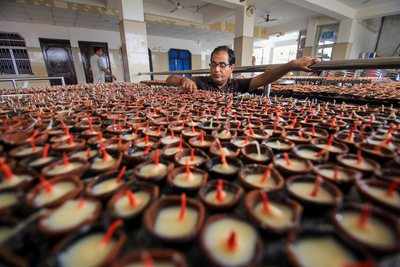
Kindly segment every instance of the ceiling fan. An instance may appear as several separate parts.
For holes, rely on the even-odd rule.
[[[267,14],[263,17],[262,18],[264,23],[270,23],[268,22],[278,21],[278,18],[271,18],[271,17],[270,13],[265,13]]]
[[[196,13],[198,13],[200,10],[201,9],[206,6],[210,4],[208,3],[206,3],[202,5],[198,5],[184,6],[180,1],[172,0],[167,0],[170,4],[174,6],[174,9],[171,10],[170,13],[173,13],[179,10],[185,9],[194,8]]]

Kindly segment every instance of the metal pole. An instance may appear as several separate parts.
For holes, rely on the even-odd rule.
[[[65,80],[63,76],[61,77],[62,85],[65,86]]]
[[[17,89],[16,80],[14,79],[12,79],[13,88],[16,89]]]

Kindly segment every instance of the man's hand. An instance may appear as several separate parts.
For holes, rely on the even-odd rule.
[[[183,88],[185,92],[193,92],[197,91],[197,87],[196,83],[192,80],[187,78],[182,78],[181,83],[182,90]]]
[[[291,71],[301,71],[310,72],[313,70],[309,68],[310,66],[320,62],[320,59],[315,58],[311,57],[303,57],[298,59],[290,61],[288,64],[289,64]]]
[[[117,79],[115,75],[112,75],[112,80],[114,81],[118,80]]]

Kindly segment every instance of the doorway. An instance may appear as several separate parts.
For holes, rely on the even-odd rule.
[[[76,73],[75,72],[72,54],[71,50],[71,46],[69,40],[49,39],[39,38],[40,43],[45,63],[49,77],[64,77],[65,83],[68,85],[77,83]],[[51,80],[50,83],[52,85],[61,85],[61,80]]]
[[[90,60],[91,56],[95,54],[95,48],[102,48],[102,49],[104,53],[103,57],[106,59],[106,64],[108,69],[111,71],[111,68],[107,43],[100,42],[96,42],[78,41],[79,46],[82,59],[83,66],[85,74],[86,82],[89,83],[93,83],[93,77],[90,64]],[[108,74],[106,74],[105,79],[106,82],[112,82],[112,76]]]

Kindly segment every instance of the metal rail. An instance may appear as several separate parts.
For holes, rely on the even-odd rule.
[[[62,85],[65,86],[65,81],[64,77],[60,76],[61,77],[36,77],[18,78],[0,78],[0,82],[12,82],[13,86],[14,89],[18,88],[17,87],[16,81],[31,81],[48,80],[61,80]]]
[[[343,60],[338,60],[326,61],[315,64],[310,67],[311,69],[316,71],[329,70],[344,70],[367,69],[395,69],[400,68],[400,57],[388,57],[386,58],[365,59]],[[241,67],[237,67],[232,71],[235,73],[241,73],[262,72],[268,69],[283,65],[281,64],[270,64],[268,65],[247,66]],[[160,75],[183,74],[209,74],[209,69],[200,69],[198,70],[174,71],[155,72],[151,72],[139,73],[136,75]]]

